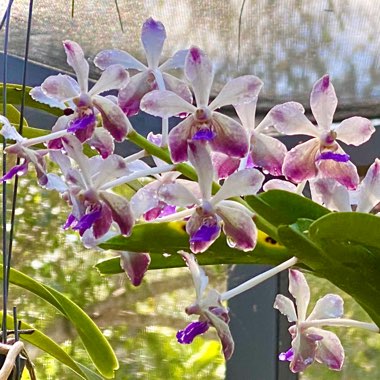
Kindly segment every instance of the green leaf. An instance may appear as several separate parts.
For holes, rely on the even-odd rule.
[[[10,123],[15,125],[16,127],[16,129],[18,129],[20,121],[20,113],[17,108],[10,104],[7,104],[6,107],[6,116]],[[4,114],[3,110],[3,106],[1,103],[0,106],[0,112],[3,116]],[[23,123],[23,127],[27,126],[27,122],[24,117]]]
[[[263,217],[273,225],[278,226],[282,224],[289,225],[294,223],[301,218],[305,218],[315,220],[331,212],[330,211],[307,198],[294,193],[281,190],[271,190],[255,196],[249,196],[245,197],[246,202],[251,206],[253,210]]]
[[[53,357],[74,371],[80,378],[88,380],[101,380],[102,378],[85,366],[74,361],[60,346],[47,336],[43,333],[25,322],[21,321],[20,330],[34,330],[33,334],[20,334],[20,339],[29,343],[40,349]],[[7,323],[10,327],[14,325],[13,318],[7,314]],[[0,316],[2,319],[2,312],[0,312]]]
[[[189,250],[189,237],[185,231],[185,222],[170,222],[168,223],[149,223],[137,225],[134,228],[131,236],[127,238],[122,236],[115,237],[101,244],[100,248],[121,251],[148,252],[151,254],[151,260],[150,269],[158,269],[184,266],[185,264],[181,256],[176,253],[180,250]],[[227,245],[225,236],[223,234],[217,240],[205,253],[197,254],[198,261],[201,265],[257,263],[263,263],[276,265],[290,258],[289,252],[282,246],[274,241],[265,234],[259,231],[258,241],[256,247],[253,251],[243,252],[230,247]],[[120,266],[119,258],[113,258],[97,263],[96,268],[103,274],[111,274],[123,272]]]
[[[56,290],[43,284],[16,270],[11,268],[10,275],[10,282],[15,285],[19,286],[37,295],[52,305],[74,325],[90,357],[98,371],[106,378],[114,378],[114,371],[118,369],[118,361],[110,345],[97,326],[83,310],[73,302]],[[2,265],[0,265],[0,278],[2,278]]]

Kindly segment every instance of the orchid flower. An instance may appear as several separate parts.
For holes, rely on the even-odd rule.
[[[99,156],[88,158],[82,151],[82,146],[79,140],[75,136],[69,135],[62,137],[62,142],[67,155],[63,155],[60,151],[51,151],[51,158],[60,166],[66,182],[60,187],[65,199],[72,205],[72,211],[67,220],[64,228],[72,227],[74,230],[78,230],[81,236],[90,228],[96,240],[106,234],[114,221],[122,234],[129,235],[134,223],[134,217],[130,208],[129,202],[124,198],[110,191],[104,190],[102,187],[112,179],[121,177],[130,174],[131,170],[127,166],[122,157],[114,154],[103,159]],[[72,167],[70,158],[77,164],[78,168]]]
[[[30,94],[35,100],[52,105],[54,101],[60,104],[69,102],[75,105],[75,111],[67,110],[65,119],[67,131],[74,133],[81,142],[88,140],[93,135],[96,124],[96,116],[94,108],[99,111],[102,117],[103,126],[108,130],[116,141],[123,141],[127,133],[132,127],[129,121],[119,107],[110,100],[105,97],[99,96],[100,93],[114,89],[118,90],[127,83],[129,76],[125,69],[120,65],[113,65],[108,67],[102,74],[99,80],[90,90],[88,89],[89,69],[88,63],[80,46],[76,43],[72,41],[67,40],[63,42],[68,64],[74,69],[77,78],[77,82],[69,76],[60,74],[48,77],[41,86],[32,90]]]
[[[190,344],[196,336],[205,333],[212,325],[216,330],[221,341],[225,359],[227,360],[232,356],[234,348],[234,342],[228,326],[229,320],[228,309],[223,306],[221,302],[220,295],[216,290],[211,290],[205,294],[208,283],[208,278],[202,268],[198,265],[194,255],[181,251],[181,253],[191,273],[196,293],[196,298],[195,303],[185,309],[188,315],[194,314],[199,315],[198,321],[190,323],[184,330],[179,330],[176,336],[179,343],[184,344]]]
[[[195,209],[188,210],[191,216],[186,225],[186,230],[190,237],[190,246],[193,253],[203,252],[217,239],[221,231],[221,224],[226,235],[228,244],[232,247],[245,251],[251,250],[255,247],[257,236],[257,230],[252,218],[252,213],[242,205],[236,202],[225,200],[231,197],[241,195],[255,195],[263,183],[264,175],[255,169],[247,169],[233,174],[226,179],[217,193],[213,197],[211,193],[213,176],[213,167],[207,145],[200,141],[190,141],[188,145],[188,153],[190,161],[196,169],[198,176],[198,181],[201,193],[201,199],[197,198],[189,189],[179,183],[165,184],[161,186],[159,194],[160,198],[167,203],[181,207],[195,205]]]
[[[0,115],[0,121],[3,125],[0,134],[6,139],[12,140],[16,142],[14,145],[8,146],[4,151],[9,154],[14,154],[23,159],[22,163],[11,168],[4,176],[0,178],[0,182],[6,181],[11,179],[16,175],[20,175],[24,174],[28,171],[28,167],[30,163],[34,165],[37,175],[38,183],[42,186],[47,186],[49,179],[49,175],[46,171],[46,163],[44,157],[49,151],[46,149],[34,150],[28,147],[28,139],[22,137],[10,123],[8,119]]]
[[[187,151],[188,141],[208,141],[213,151],[221,152],[233,157],[242,158],[247,154],[249,142],[247,133],[243,127],[233,119],[215,111],[216,109],[229,104],[238,104],[251,101],[256,97],[262,86],[261,80],[252,75],[247,75],[236,78],[227,83],[216,98],[208,104],[214,73],[211,61],[200,48],[192,46],[186,56],[185,69],[185,75],[191,84],[196,100],[196,107],[170,91],[153,91],[145,95],[141,102],[141,109],[146,112],[155,116],[168,117],[188,112],[188,117],[171,130],[169,134],[169,146],[173,163],[182,162],[188,159]]]
[[[303,106],[294,107],[294,103],[286,103],[273,107],[271,114],[275,127],[279,131],[288,135],[303,134],[312,136],[313,138],[291,149],[286,155],[282,169],[285,176],[292,181],[298,183],[317,176],[317,174],[326,178],[333,178],[349,189],[355,189],[360,181],[355,165],[350,161],[348,156],[335,140],[339,140],[347,144],[358,146],[369,140],[375,130],[370,120],[360,117],[352,117],[345,120],[336,127],[332,126],[333,116],[338,103],[334,88],[327,74],[316,82],[311,93],[310,103],[312,112],[318,124],[316,127],[309,121],[301,110]]]
[[[141,98],[147,93],[158,88],[163,90],[167,89],[172,91],[185,100],[191,102],[192,96],[190,91],[185,83],[173,76],[163,72],[170,69],[175,69],[183,67],[187,50],[178,51],[173,57],[169,59],[159,66],[159,62],[166,36],[166,32],[163,24],[149,17],[143,24],[141,35],[141,39],[147,59],[148,67],[126,52],[119,50],[107,50],[99,52],[94,60],[95,65],[104,70],[115,64],[119,64],[128,69],[134,69],[141,72],[131,78],[127,85],[119,91],[118,101],[121,108],[127,116],[133,116],[139,112]]]

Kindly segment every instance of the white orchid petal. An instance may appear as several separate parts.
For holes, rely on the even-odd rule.
[[[115,50],[105,50],[98,53],[95,58],[94,62],[96,66],[103,70],[112,65],[116,64],[120,64],[126,69],[133,69],[143,71],[147,69],[147,67],[135,58],[128,53],[121,50],[113,49]]]
[[[244,128],[249,132],[251,132],[255,127],[255,115],[256,109],[257,97],[251,101],[251,102],[238,104],[234,104],[234,107],[241,122]]]
[[[263,185],[263,189],[264,191],[275,190],[282,190],[295,193],[297,192],[297,186],[292,183],[288,181],[277,179],[272,179],[267,182]]]
[[[358,146],[364,143],[369,140],[371,136],[375,131],[375,129],[370,120],[362,117],[351,117],[341,122],[334,130],[337,134],[337,139],[347,144]]]
[[[158,67],[159,61],[162,51],[163,47],[166,37],[166,33],[164,25],[160,21],[156,21],[152,18],[148,18],[144,23],[142,27],[141,40],[143,44],[147,59],[149,68],[154,69]]]
[[[1,115],[0,116],[0,123],[3,123],[0,133],[5,139],[13,140],[17,142],[22,142],[26,139],[20,135],[16,128],[12,126],[7,118]]]
[[[33,99],[41,103],[46,104],[53,108],[59,108],[63,110],[67,108],[64,102],[55,99],[46,95],[43,90],[41,86],[37,86],[39,87],[34,87],[29,93],[29,94],[32,98]],[[79,86],[77,86],[78,90],[79,93]]]
[[[339,318],[343,316],[344,311],[343,306],[344,302],[342,298],[338,295],[334,294],[328,294],[318,300],[310,315],[308,316],[307,321],[317,320],[331,318]]]
[[[287,316],[289,322],[296,322],[297,320],[297,316],[294,304],[289,298],[282,295],[283,294],[278,294],[275,299],[275,301],[273,306],[274,308],[279,310],[283,315]]]
[[[334,87],[333,86],[328,75],[325,75],[317,81],[314,85],[311,93],[310,102],[312,112],[317,122],[319,127],[326,131],[330,129],[333,119],[334,114],[338,103]]]
[[[194,205],[199,203],[198,199],[184,186],[180,184],[176,183],[168,183],[162,185],[159,190],[158,194],[159,198],[168,204],[183,207]]]
[[[112,90],[118,90],[126,85],[129,79],[129,75],[127,71],[123,67],[122,65],[116,64],[106,68],[99,79],[91,89],[88,94],[91,96],[107,91]]]
[[[365,177],[359,187],[359,193],[357,209],[358,212],[370,212],[380,201],[380,160],[376,159],[374,163],[369,168]]]
[[[183,49],[185,50],[180,50],[178,51],[170,58],[161,65],[159,67],[160,71],[167,71],[171,69],[180,69],[184,68],[186,57],[188,53],[188,49]]]
[[[297,312],[299,321],[304,321],[306,318],[306,314],[310,299],[310,290],[307,282],[304,275],[298,270],[290,269],[289,272],[289,291],[296,300]]]
[[[67,75],[57,74],[59,75],[50,76],[44,80],[41,86],[42,91],[46,97],[55,99],[60,104],[66,101],[78,96],[80,93],[80,89],[78,83],[74,79]],[[38,93],[34,92],[34,96],[40,97]],[[44,102],[45,98],[42,98],[42,102]]]
[[[209,108],[212,110],[228,105],[235,105],[249,103],[256,100],[261,89],[263,85],[263,83],[260,79],[255,76],[251,75],[246,75],[231,80],[225,85],[215,99],[210,103]]]

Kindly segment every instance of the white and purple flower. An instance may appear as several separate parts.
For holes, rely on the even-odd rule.
[[[337,97],[328,75],[325,75],[316,82],[311,93],[310,103],[313,114],[318,124],[316,127],[304,115],[302,106],[295,107],[293,102],[275,106],[271,112],[272,119],[277,130],[288,135],[303,134],[314,137],[292,149],[286,155],[282,169],[285,176],[292,181],[298,183],[317,176],[336,179],[340,183],[351,190],[356,188],[359,182],[359,177],[355,166],[336,140],[339,140],[347,144],[358,146],[369,140],[375,130],[370,120],[360,117],[352,117],[345,120],[336,127],[332,125],[334,113],[337,106]]]

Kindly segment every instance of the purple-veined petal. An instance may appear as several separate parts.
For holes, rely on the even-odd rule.
[[[198,264],[196,259],[194,255],[181,250],[180,253],[185,261],[191,273],[193,282],[195,288],[196,294],[196,299],[199,304],[203,295],[208,284],[208,277],[203,269]]]
[[[50,76],[43,81],[41,88],[46,97],[55,99],[59,102],[64,102],[68,100],[78,96],[80,93],[80,89],[78,83],[74,79],[67,75],[57,74],[59,75]]]
[[[190,104],[192,103],[193,97],[192,99],[192,94],[189,88],[184,81],[181,80],[171,75],[166,73],[162,73],[163,78],[165,85],[166,90],[167,90],[171,91],[175,93]]]
[[[140,107],[143,111],[155,116],[165,117],[169,117],[180,114],[185,112],[192,113],[196,111],[196,108],[185,100],[172,91],[162,91],[156,90],[146,94],[142,99]]]
[[[122,111],[119,106],[115,105],[113,102],[106,98],[99,96],[94,96],[93,102],[95,107],[100,111],[102,118],[104,128],[110,132],[110,133],[116,141],[120,142],[124,140],[129,131],[133,129],[128,119]]]
[[[283,174],[290,180],[296,183],[299,183],[307,179],[314,178],[317,174],[316,159],[316,155],[319,149],[319,139],[313,138],[303,143],[299,144],[288,152],[285,157],[282,169]]]
[[[143,71],[147,69],[147,67],[128,53],[121,50],[113,49],[115,50],[105,50],[98,53],[94,59],[94,64],[98,67],[103,70],[112,65],[116,64],[120,64],[126,69],[133,69]]]
[[[25,160],[23,164],[17,165],[16,165],[12,168],[0,178],[0,182],[3,182],[11,179],[16,175],[24,175],[28,170],[28,161]]]
[[[233,104],[239,118],[243,126],[249,133],[250,135],[251,131],[255,128],[255,115],[256,111],[257,97],[254,97],[252,101],[246,103],[234,104]]]
[[[317,320],[329,318],[339,318],[343,316],[343,305],[344,301],[339,295],[333,294],[328,294],[318,300],[315,306],[310,314],[307,319],[307,321]]]
[[[184,186],[178,183],[167,183],[161,185],[158,191],[158,197],[163,201],[169,204],[182,207],[190,206],[195,204],[199,204],[199,200],[195,197],[193,193]]]
[[[173,163],[176,163],[186,161],[188,158],[188,148],[187,150],[188,141],[191,137],[192,127],[194,123],[194,119],[192,115],[181,122],[170,131],[168,136],[169,142],[169,147]]]
[[[234,349],[234,342],[229,328],[227,323],[220,318],[215,315],[211,311],[206,311],[204,312],[209,320],[216,330],[220,340],[221,340],[223,353],[226,361],[230,359],[233,353]]]
[[[357,212],[370,212],[377,204],[380,200],[380,160],[375,158],[375,162],[369,168],[365,177],[359,187],[359,196],[357,208]]]
[[[297,190],[297,186],[292,183],[291,182],[277,179],[272,179],[267,182],[263,185],[263,189],[264,191],[275,190],[282,190],[291,192],[295,193]]]
[[[216,194],[212,199],[211,203],[214,205],[218,204],[220,201],[236,196],[254,195],[259,191],[264,181],[265,177],[262,173],[255,169],[246,169],[234,173],[229,176],[224,182],[222,186]]]
[[[342,368],[344,361],[345,356],[344,349],[337,335],[329,331],[324,330],[315,328],[309,328],[308,331],[310,331],[314,334],[321,336],[323,338],[317,342],[317,347],[315,359],[319,362],[326,365],[330,369],[338,371]]]
[[[224,179],[226,178],[236,171],[239,167],[240,163],[240,159],[236,158],[232,158],[229,156],[219,152],[211,152],[211,157],[214,169],[217,175],[217,179]]]
[[[223,230],[227,238],[227,242],[230,247],[245,251],[250,251],[255,248],[257,239],[257,228],[248,212],[234,202],[230,201],[221,201],[216,207],[216,213],[223,219]]]
[[[141,38],[142,44],[143,44],[147,59],[149,68],[153,68],[154,69],[158,67],[159,61],[162,51],[163,47],[166,37],[166,33],[164,25],[160,21],[156,21],[151,17],[145,21],[142,27]]]
[[[116,64],[108,67],[103,72],[99,79],[91,89],[88,94],[91,96],[99,94],[106,91],[113,90],[118,90],[121,88],[126,86],[129,79],[129,75],[127,71],[123,67],[122,65]]]
[[[121,234],[128,236],[131,234],[132,228],[134,224],[134,216],[131,210],[129,202],[125,198],[115,194],[108,192],[104,191],[100,193],[101,197],[108,205],[111,208],[113,220],[117,223],[120,229]]]
[[[208,102],[214,75],[213,67],[211,62],[205,53],[200,49],[198,47],[192,46],[189,50],[186,57],[185,66],[185,74],[192,86],[194,93],[196,101],[197,107],[207,106]]]
[[[289,298],[282,295],[283,294],[277,294],[275,300],[273,307],[279,310],[282,314],[286,316],[289,322],[296,322],[297,320],[297,316],[294,304]]]
[[[352,211],[350,201],[350,197],[347,188],[340,184],[334,179],[322,178],[318,178],[315,180],[310,180],[310,189],[313,201],[326,206],[329,210],[345,212]]]
[[[93,232],[95,239],[98,239],[105,235],[109,230],[111,226],[112,222],[112,212],[108,205],[104,203],[101,206],[100,213],[101,211],[100,217],[94,222],[93,227]]]
[[[257,77],[252,75],[245,75],[237,78],[233,79],[226,84],[222,89],[215,99],[210,103],[209,108],[212,110],[228,105],[234,105],[250,103],[256,100],[259,93],[264,83]]]
[[[75,72],[77,77],[77,81],[80,87],[81,92],[86,93],[88,92],[89,65],[84,56],[83,50],[81,48],[78,43],[71,41],[67,40],[63,42],[64,47],[67,57],[67,63],[73,68]]]
[[[204,143],[196,141],[188,141],[188,154],[189,160],[194,167],[197,173],[198,177],[198,183],[201,189],[202,199],[209,200],[211,197],[211,192],[212,184],[214,173],[211,159],[210,154],[207,147]]]
[[[294,102],[288,102],[274,107],[268,112],[272,120],[275,127],[278,131],[287,135],[293,135],[302,134],[317,137],[322,133],[318,129],[318,127],[313,125],[307,118],[304,114],[304,110],[301,104]]]
[[[306,314],[310,299],[310,290],[307,282],[304,275],[298,270],[290,269],[289,272],[289,291],[296,300],[297,312],[299,322],[300,321],[304,321],[306,318]]]
[[[87,140],[87,143],[98,151],[102,158],[106,158],[114,152],[114,148],[115,146],[114,141],[110,133],[105,129],[101,127],[99,128],[95,128],[91,138]]]
[[[29,93],[29,94],[32,98],[33,99],[41,103],[46,104],[53,108],[59,108],[63,110],[66,109],[66,104],[61,101],[59,101],[54,98],[47,96],[43,91],[41,86],[37,86],[32,89]],[[79,87],[77,84],[78,90],[79,92]]]
[[[328,75],[325,75],[317,81],[314,85],[311,93],[310,100],[310,104],[312,112],[317,122],[319,127],[326,131],[330,129],[333,119],[334,114],[337,106],[338,101],[336,95],[335,90],[332,84]]]
[[[26,140],[25,138],[20,135],[16,128],[11,125],[8,119],[1,115],[0,116],[0,123],[3,123],[0,133],[5,139],[8,139],[13,140],[17,142],[22,142]]]
[[[122,251],[120,256],[121,262],[120,261],[121,267],[125,272],[133,285],[138,286],[140,285],[145,274],[149,266],[151,259],[149,253],[132,252],[126,251]]]
[[[252,162],[255,167],[259,167],[269,172],[271,175],[278,176],[282,175],[282,168],[283,162],[287,152],[286,146],[281,142],[277,139],[260,133],[256,133],[253,129],[251,136],[251,154]]]
[[[359,183],[359,177],[356,166],[350,161],[344,162],[340,162],[333,159],[322,159],[317,161],[316,165],[321,175],[326,178],[332,178],[336,180],[345,187],[350,190],[355,190]],[[338,154],[343,155],[345,154],[342,148],[339,146],[335,153]]]
[[[188,53],[188,49],[183,49],[185,50],[180,50],[178,51],[171,57],[159,66],[159,68],[161,72],[166,71],[173,69],[183,69],[185,65],[185,63],[186,57]]]
[[[337,135],[337,139],[347,144],[358,146],[364,143],[370,139],[371,135],[375,132],[375,128],[373,127],[372,122],[368,119],[361,117],[351,117],[341,122],[334,130]]]
[[[219,220],[216,215],[212,214],[205,214],[200,206],[192,215],[188,221],[186,225],[186,231],[190,237],[190,248],[193,253],[198,253],[203,252],[208,249],[219,236],[221,231],[220,229]]]
[[[195,337],[204,333],[209,329],[209,325],[208,322],[204,321],[196,321],[198,322],[193,322],[191,323],[183,330],[178,331],[176,335],[177,341],[182,344],[191,344]]]
[[[216,135],[214,139],[210,143],[213,150],[224,153],[236,158],[242,158],[247,155],[249,146],[249,139],[246,130],[237,122],[231,118],[217,112],[213,112],[212,117],[212,126]]]

